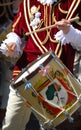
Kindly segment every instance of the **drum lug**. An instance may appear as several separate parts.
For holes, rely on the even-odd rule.
[[[40,130],[57,130],[52,123],[53,122],[45,122],[43,123],[44,124],[40,123]]]
[[[32,85],[30,81],[29,81],[25,78],[22,79],[25,84],[25,90],[31,89],[31,91],[35,94],[33,95],[38,96],[38,93],[37,92]]]
[[[32,86],[30,82],[25,78],[22,79],[25,84],[25,90],[27,90],[31,88]]]
[[[67,117],[69,122],[72,123],[73,123],[74,119],[68,112],[64,111],[65,116]]]
[[[81,104],[81,94],[78,98],[78,100]]]
[[[11,82],[11,86],[13,87],[15,83],[13,79]]]
[[[45,130],[42,124],[40,124],[40,130]]]
[[[40,126],[40,130],[57,130],[55,127],[51,128],[52,129],[46,128],[46,129],[42,126]]]

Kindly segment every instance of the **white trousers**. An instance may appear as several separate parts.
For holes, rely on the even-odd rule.
[[[13,90],[10,86],[10,90],[9,97],[7,107],[5,119],[4,118],[2,130],[25,130],[25,126],[26,124],[29,120],[31,112],[32,111],[28,108],[27,107],[25,104],[25,103],[21,97],[19,96],[21,95],[17,95],[15,90]]]

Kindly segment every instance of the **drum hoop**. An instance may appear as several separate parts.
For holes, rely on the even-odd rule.
[[[33,64],[36,63],[37,61],[39,61],[37,58],[34,62],[32,62],[32,63],[26,67],[26,70],[23,72],[20,73],[15,79],[15,80],[12,81],[11,85],[12,85],[12,86],[14,89],[17,89],[18,87],[21,86],[22,84],[24,84],[24,81],[22,80],[15,84],[15,82],[28,68],[31,67]],[[29,74],[28,76],[25,77],[27,80],[30,80],[32,77],[36,75],[36,73],[40,70],[40,68],[35,69],[36,70]],[[43,66],[46,66],[47,65],[48,61],[51,61],[53,57],[50,53],[49,57],[43,62]],[[42,58],[48,54],[46,53],[45,55],[41,55],[41,57],[40,57],[40,61]],[[49,54],[49,53],[48,53]]]

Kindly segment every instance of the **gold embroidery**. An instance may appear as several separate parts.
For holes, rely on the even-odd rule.
[[[58,7],[61,13],[66,14],[69,12],[67,11],[66,11],[62,9],[61,10],[60,4],[59,2]]]
[[[57,22],[56,17],[53,13],[52,17],[53,23],[56,23]]]
[[[32,29],[30,27],[28,20],[26,16],[27,16],[26,8],[27,6],[28,12],[29,14],[30,12],[30,1],[29,0],[27,1],[28,3],[28,7],[26,4],[26,0],[24,0],[24,8],[26,23],[28,28],[30,33],[31,33],[31,37],[33,38],[34,42],[40,50],[42,53],[49,51],[44,47],[46,46],[42,46],[48,41],[46,40],[51,39],[49,40],[55,43],[58,43],[58,41],[52,39],[50,35],[51,29],[46,29],[47,33],[45,38],[44,41],[41,41],[36,32],[35,31],[32,35],[31,31],[32,33]],[[51,26],[52,22],[52,17],[54,12],[53,11],[53,6],[50,7],[50,13],[48,16],[48,10],[47,12],[48,6],[45,5],[44,8],[44,24],[47,28],[48,24],[48,17],[50,19],[49,23]],[[61,51],[59,47],[59,51],[58,55],[61,55],[62,49],[61,47]],[[50,15],[51,13],[51,17]]]
[[[43,46],[41,42],[37,43],[39,42],[36,40],[34,35],[38,35],[36,33],[32,34],[31,31],[32,31],[29,24],[27,17],[27,14],[26,7],[28,7],[28,14],[30,11],[30,0],[27,0],[28,6],[26,6],[26,0],[24,0],[24,11],[26,23],[30,33],[31,33],[31,36],[34,42],[41,52],[44,53],[44,51],[47,52],[47,49]]]
[[[72,4],[71,4],[70,8],[66,17],[67,20],[68,18],[68,20],[72,18],[73,15],[81,1],[81,0],[73,0]]]
[[[15,27],[19,21],[21,17],[21,11],[19,15],[19,16],[16,21],[12,26],[13,29],[12,30],[13,32]]]
[[[62,46],[60,46],[60,49],[58,54],[57,55],[59,59],[62,53]]]
[[[37,29],[40,29],[44,22],[44,20],[42,18],[41,21],[39,24]]]
[[[52,5],[50,5],[50,9],[49,18],[49,27],[52,23]]]
[[[56,6],[63,0],[59,0],[53,5]]]
[[[58,43],[55,50],[55,54],[59,57],[57,58],[60,58],[62,51],[62,47],[60,42],[58,40]]]
[[[45,48],[45,46],[43,46],[47,41],[48,40],[48,35],[46,35],[46,38],[44,39],[44,41],[41,41],[38,36],[36,32],[34,32],[34,35],[36,36],[34,37],[35,40],[35,37],[36,37],[37,40],[37,43],[39,42],[39,45],[41,45],[41,47],[45,50],[45,52],[47,52],[47,49]],[[47,20],[49,20],[47,19],[48,16],[47,16],[47,6],[44,6],[44,8],[45,10],[44,11],[45,14],[44,14],[45,15],[44,20],[46,20],[44,21],[44,24],[46,26],[48,22]],[[49,32],[47,31],[47,32]],[[46,21],[46,22],[45,21]],[[46,25],[45,24],[46,24]],[[47,34],[48,34],[48,33]]]
[[[49,32],[48,30],[48,38],[49,38],[51,42],[56,43],[58,43],[58,41],[51,38],[50,31],[51,33],[51,28]]]
[[[44,25],[45,25],[45,27],[47,27],[50,26],[52,24],[52,13],[53,13],[53,6],[52,5],[50,5],[50,10],[49,11],[51,12],[48,14],[48,9],[49,7],[47,5],[44,6]],[[55,42],[55,43],[58,43],[56,42],[57,41],[51,38],[51,36],[50,36],[50,31],[51,31],[51,29],[46,29],[47,33],[46,37],[44,41],[42,41],[42,43],[44,45],[48,39],[50,39],[50,41]],[[48,19],[50,20],[48,21]],[[49,22],[49,23],[48,22]]]
[[[44,24],[46,27],[48,22],[46,21],[48,21],[47,14],[47,6],[44,6]]]
[[[75,21],[80,27],[81,25],[81,21],[77,20]],[[76,16],[80,17],[79,16],[78,13]]]
[[[42,43],[43,46],[48,40],[48,29],[47,31],[46,29],[47,33],[46,37]]]

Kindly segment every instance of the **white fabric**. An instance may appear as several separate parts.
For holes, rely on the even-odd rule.
[[[63,32],[61,31],[57,32],[55,36],[56,40],[62,41],[61,42],[62,45],[69,44],[69,42],[72,46],[74,48],[79,51],[81,50],[81,31],[77,29],[75,29],[71,24],[70,29],[70,30],[67,34],[63,34]]]
[[[22,98],[21,98],[19,94],[17,95],[16,91],[14,90],[12,90],[14,89],[10,87],[10,91],[9,98],[8,102],[6,115],[4,121],[3,122],[3,126],[2,130],[25,130],[25,126],[26,124],[29,120],[31,112],[32,111],[28,108],[27,107],[25,103]]]
[[[54,35],[55,39],[61,42],[61,45],[66,45],[66,43],[68,44],[70,43],[66,42],[67,41],[66,40],[62,31],[61,29],[60,31],[59,31]]]
[[[48,4],[46,5],[51,5],[55,2],[57,2],[57,0],[38,0],[41,4],[45,5]]]
[[[13,32],[9,32],[11,33],[7,34],[6,38],[1,45],[0,50],[0,52],[1,50],[3,54],[7,56],[8,56],[5,51],[5,47],[6,47],[5,43],[8,44],[12,42],[16,44],[17,46],[17,47],[14,53],[13,57],[18,57],[22,52],[21,47],[20,47],[22,43],[22,41],[20,37],[15,33]]]

